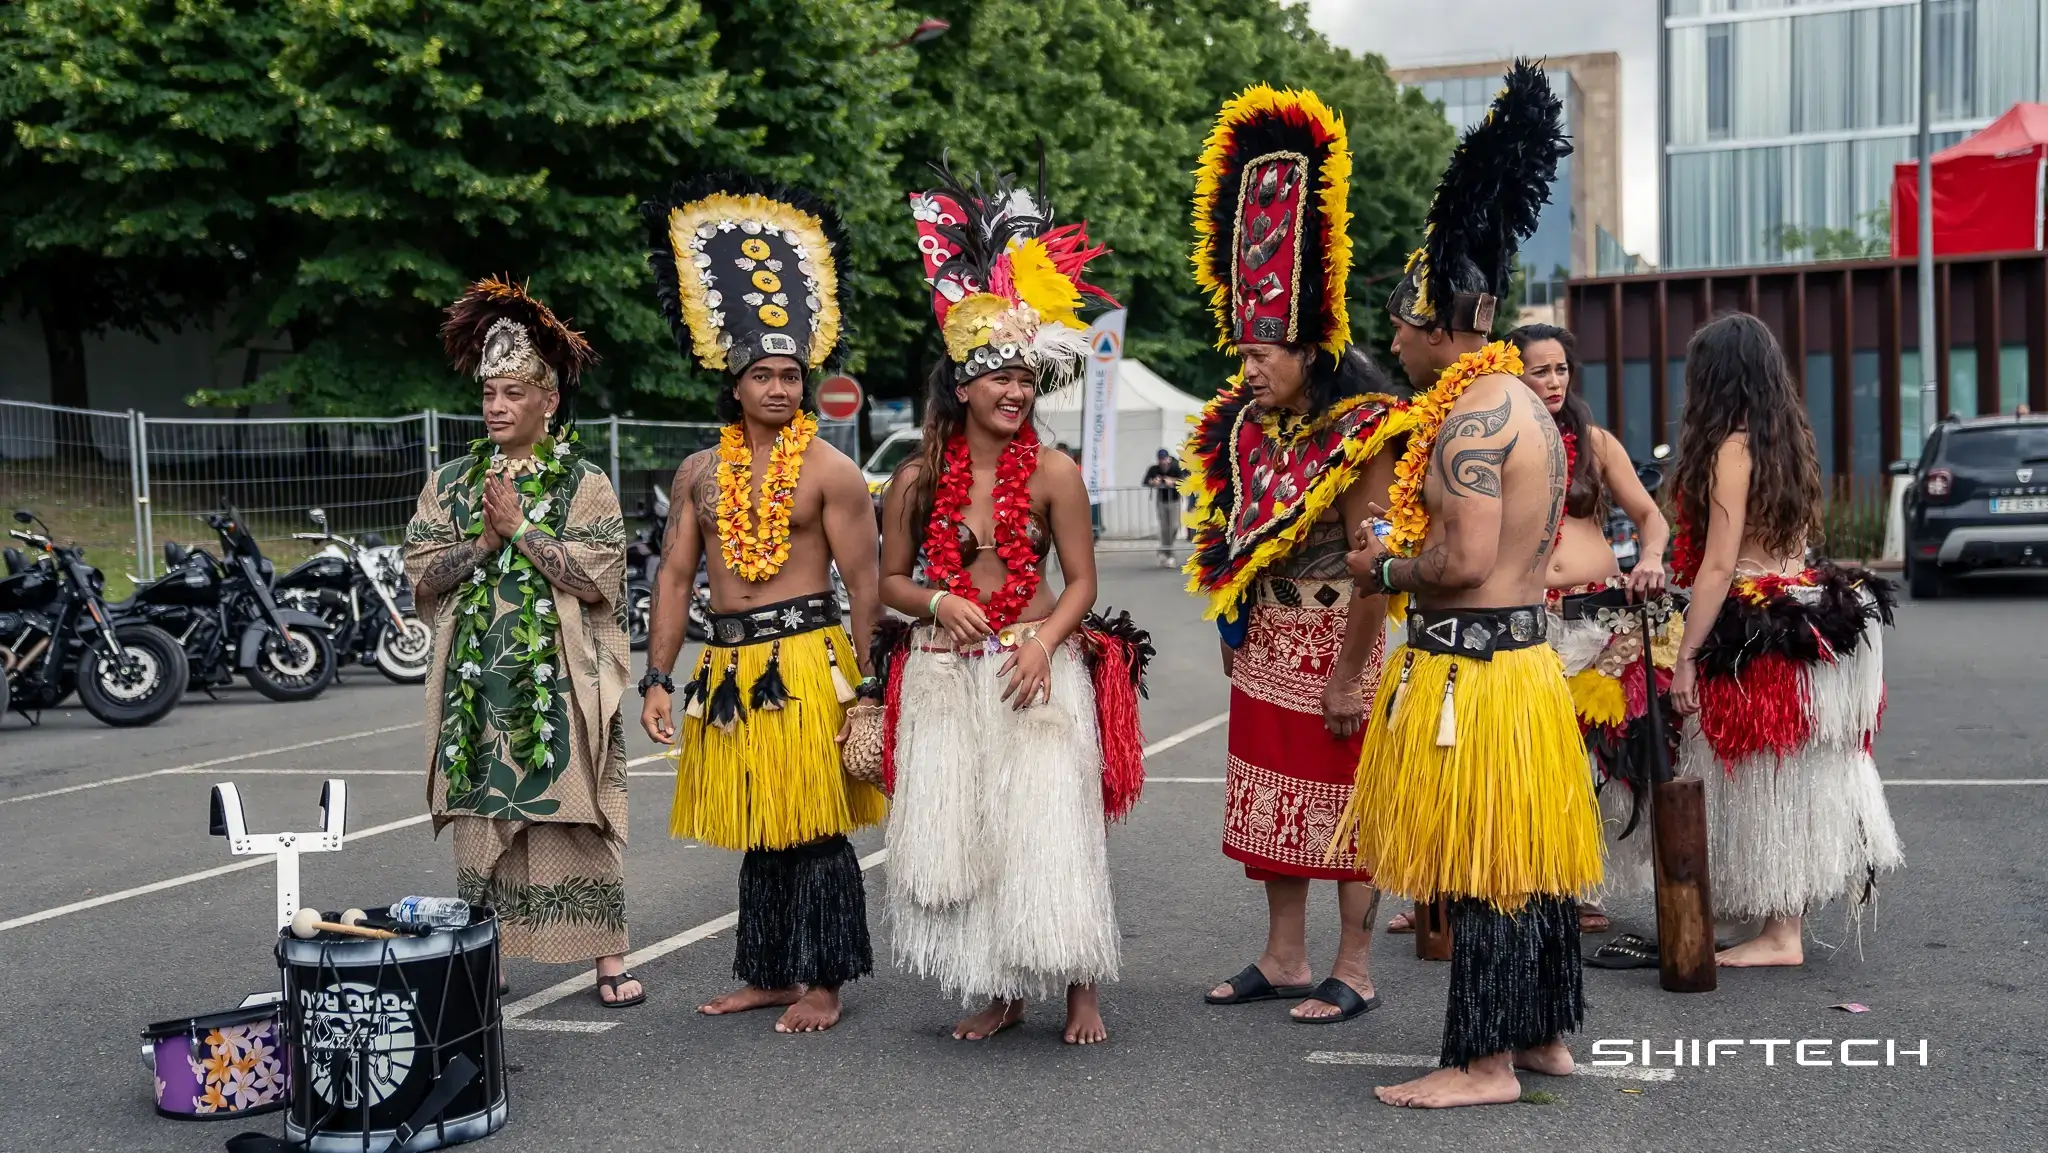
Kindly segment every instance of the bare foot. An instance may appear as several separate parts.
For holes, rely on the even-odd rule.
[[[1297,1004],[1290,1012],[1290,1016],[1297,1020],[1314,1020],[1339,1016],[1342,1011],[1339,1007],[1315,998],[1309,998]],[[1364,999],[1370,1001],[1374,995],[1374,987],[1369,979],[1360,981],[1334,973]]]
[[[1374,1088],[1375,1095],[1382,1103],[1407,1108],[1446,1108],[1475,1105],[1512,1103],[1520,1098],[1521,1089],[1512,1069],[1504,1054],[1474,1062],[1468,1072],[1455,1067],[1439,1069],[1420,1078],[1396,1085]]]
[[[1803,944],[1797,936],[1788,941],[1766,934],[1716,954],[1716,964],[1725,967],[1795,967],[1803,964]]]
[[[1518,1051],[1513,1056],[1513,1068],[1551,1076],[1567,1076],[1575,1071],[1575,1062],[1567,1046],[1560,1040],[1555,1039],[1548,1043]]]
[[[796,1002],[803,991],[800,986],[771,989],[748,986],[720,996],[701,1006],[698,1011],[705,1015],[723,1015],[770,1007],[787,1006]]]
[[[1304,986],[1312,982],[1312,971],[1304,958],[1289,964],[1278,961],[1268,953],[1257,958],[1256,965],[1269,983],[1277,988],[1291,985]],[[1209,996],[1215,998],[1226,998],[1232,995],[1232,987],[1226,982],[1211,990]]]
[[[1410,933],[1415,932],[1415,925],[1413,911],[1396,914],[1389,922],[1385,931],[1391,934]]]
[[[998,998],[982,1011],[957,1023],[952,1034],[955,1040],[977,1041],[987,1039],[1019,1023],[1026,1003],[1022,1000],[1008,1001]]]
[[[1068,1044],[1087,1045],[1107,1041],[1108,1033],[1101,1017],[1097,989],[1091,985],[1074,985],[1069,987],[1067,1018],[1063,1039]]]
[[[1611,921],[1607,913],[1597,905],[1590,903],[1581,903],[1579,909],[1580,931],[1586,934],[1599,934],[1609,932],[1611,928]]]
[[[790,1006],[776,1023],[775,1028],[778,1033],[798,1033],[821,1032],[834,1026],[840,1019],[842,1007],[836,986],[817,986],[805,990]]]

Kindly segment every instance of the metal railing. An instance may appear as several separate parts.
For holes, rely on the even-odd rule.
[[[167,418],[0,400],[0,508],[33,507],[62,539],[84,546],[91,561],[111,574],[126,571],[145,579],[155,575],[158,541],[202,538],[198,517],[230,503],[275,561],[292,558],[304,548],[289,535],[306,528],[305,509],[323,506],[336,530],[353,534],[377,532],[398,539],[431,472],[484,434],[481,417],[428,412],[388,418]],[[578,437],[586,456],[608,470],[628,517],[667,481],[684,456],[717,443],[717,424],[603,418],[578,423]]]

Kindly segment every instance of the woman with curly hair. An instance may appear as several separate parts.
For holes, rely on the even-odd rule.
[[[1797,966],[1803,962],[1802,917],[1809,910],[1852,891],[1859,905],[1871,897],[1878,873],[1897,867],[1903,856],[1871,753],[1884,697],[1880,623],[1891,623],[1891,587],[1868,573],[1805,560],[1820,533],[1823,493],[1815,447],[1800,391],[1770,330],[1753,315],[1724,314],[1698,331],[1687,350],[1686,400],[1675,492],[1678,526],[1673,568],[1693,589],[1672,685],[1673,704],[1688,717],[1679,772],[1705,781],[1715,913],[1721,917],[1764,920],[1760,935],[1718,956],[1725,966]]]

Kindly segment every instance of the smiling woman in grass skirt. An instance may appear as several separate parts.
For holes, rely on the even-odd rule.
[[[1040,442],[1030,420],[1037,395],[1073,383],[1087,354],[1082,300],[1108,297],[1081,279],[1085,264],[1104,250],[1090,247],[1083,226],[1054,227],[1042,184],[1032,196],[1003,180],[966,187],[941,165],[942,187],[912,199],[946,354],[930,378],[922,455],[902,465],[890,485],[883,514],[883,601],[917,623],[887,657],[885,778],[892,787],[887,890],[895,960],[981,1011],[955,1024],[956,1039],[986,1039],[1020,1022],[1026,999],[1066,996],[1065,1041],[1082,1045],[1107,1039],[1096,989],[1118,975],[1120,949],[1107,861],[1105,821],[1127,812],[1142,779],[1142,742],[1135,708],[1143,636],[1109,636],[1087,618],[1097,590],[1089,504],[1077,465]],[[1055,595],[1042,570],[1056,551],[1064,584]],[[912,579],[921,557],[924,584]]]

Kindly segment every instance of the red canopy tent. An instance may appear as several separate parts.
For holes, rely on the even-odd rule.
[[[2044,188],[2048,188],[2048,104],[2019,103],[1981,131],[1934,156],[1932,171],[1935,251],[1937,255],[2043,249]],[[1892,201],[1892,254],[1896,259],[1918,255],[1918,170],[1915,161],[1895,165]]]

